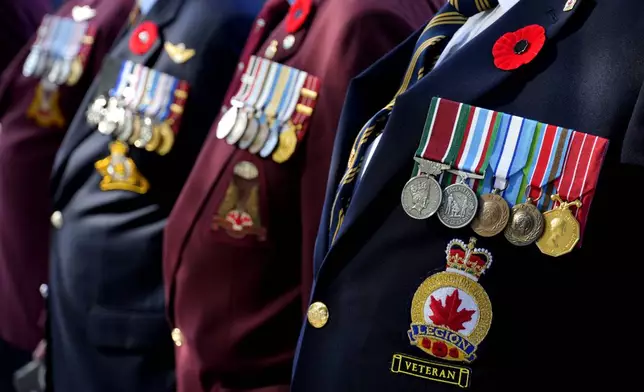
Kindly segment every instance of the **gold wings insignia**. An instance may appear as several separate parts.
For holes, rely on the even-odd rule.
[[[178,64],[182,64],[186,62],[192,58],[196,53],[194,49],[190,49],[186,48],[185,44],[181,43],[176,45],[169,42],[164,43],[164,48],[168,55],[172,61]]]

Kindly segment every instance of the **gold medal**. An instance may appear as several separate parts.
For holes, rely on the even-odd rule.
[[[492,237],[502,232],[508,224],[510,212],[509,206],[505,200],[495,192],[482,195],[479,201],[479,208],[476,216],[471,225],[474,232],[483,237]]]
[[[174,144],[175,139],[175,135],[170,126],[167,122],[164,122],[158,126],[159,131],[161,138],[161,142],[157,150],[157,153],[162,156],[163,156],[170,152]]]
[[[544,254],[554,257],[558,257],[571,252],[577,244],[580,238],[580,227],[579,223],[570,210],[571,206],[581,207],[582,203],[578,200],[569,203],[564,201],[557,195],[551,195],[552,200],[559,203],[559,206],[545,213],[544,212],[545,229],[543,234],[536,244],[540,251]]]
[[[79,81],[81,77],[83,72],[83,68],[80,57],[77,56],[72,62],[70,71],[69,76],[67,80],[67,85],[69,86],[73,86]]]
[[[296,127],[291,124],[286,124],[287,129],[280,134],[279,139],[279,144],[277,148],[273,153],[272,157],[275,162],[280,163],[286,162],[294,153],[297,145],[297,136],[295,131]]]
[[[160,132],[159,127],[158,125],[155,125],[151,127],[152,134],[151,138],[149,142],[145,144],[144,148],[148,151],[150,152],[154,152],[159,146],[161,142],[161,136]]]

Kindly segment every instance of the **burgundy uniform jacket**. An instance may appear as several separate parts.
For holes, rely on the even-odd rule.
[[[32,351],[43,336],[41,318],[44,303],[39,293],[39,286],[47,280],[50,203],[49,180],[55,155],[67,128],[90,84],[99,70],[103,59],[126,22],[135,0],[69,0],[58,10],[57,15],[70,17],[75,6],[89,6],[97,12],[88,22],[98,27],[87,65],[79,82],[73,87],[63,86],[59,89],[58,104],[64,122],[63,126],[40,127],[33,119],[27,117],[27,113],[37,91],[39,79],[22,76],[23,63],[29,54],[31,43],[26,46],[14,60],[4,74],[0,87],[0,122],[2,129],[0,136],[0,228],[0,338],[20,348]]]
[[[274,54],[270,60],[305,71],[319,78],[321,85],[308,131],[291,159],[282,164],[252,154],[215,137],[217,121],[213,125],[210,135],[171,215],[165,232],[164,267],[168,311],[175,335],[179,392],[220,391],[288,391],[293,354],[312,280],[312,257],[324,196],[334,137],[347,87],[351,79],[391,49],[433,15],[443,1],[435,0],[314,0],[305,25],[289,37],[286,25],[289,3],[284,0],[269,0],[257,19],[224,102],[228,103],[238,89],[242,74],[251,55],[263,56],[272,50]],[[240,162],[249,162],[257,168],[254,231],[244,235],[232,235],[215,221],[229,201]]]

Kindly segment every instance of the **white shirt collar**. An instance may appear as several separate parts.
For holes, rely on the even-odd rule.
[[[500,7],[503,8],[504,11],[507,11],[519,2],[519,0],[498,0],[499,4]]]

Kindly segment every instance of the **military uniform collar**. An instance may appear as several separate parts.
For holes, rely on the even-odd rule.
[[[499,0],[499,7],[501,7],[504,11],[508,11],[510,9],[520,1],[518,0]]]

